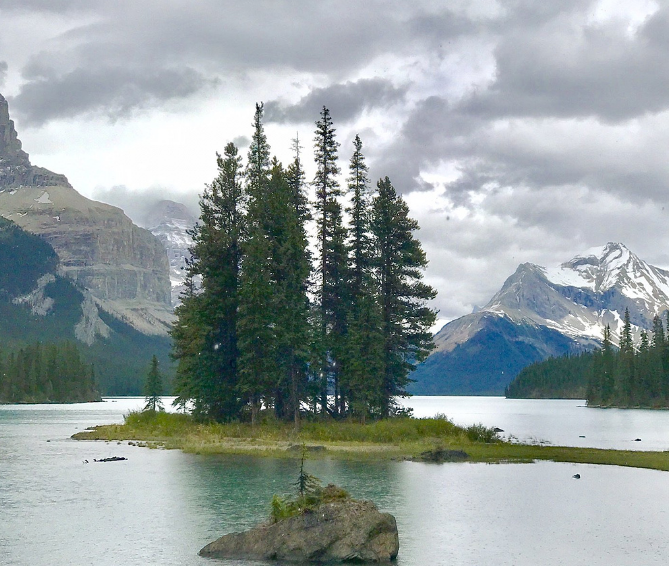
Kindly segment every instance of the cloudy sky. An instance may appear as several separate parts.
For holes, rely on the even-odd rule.
[[[329,107],[337,130],[342,168],[346,169],[355,134],[360,133],[373,179],[388,175],[410,205],[430,261],[426,279],[440,291],[435,304],[445,322],[485,304],[521,262],[555,265],[593,246],[619,240],[655,266],[669,265],[669,7],[653,0],[506,0],[362,1],[262,0],[114,0],[0,0],[0,91],[7,98],[23,144],[33,163],[64,173],[82,194],[122,206],[131,217],[157,197],[170,197],[195,205],[199,191],[215,176],[215,153],[232,140],[246,151],[255,101],[265,101],[267,134],[274,153],[286,163],[290,158],[290,139],[298,135],[310,160],[314,123],[323,104]]]

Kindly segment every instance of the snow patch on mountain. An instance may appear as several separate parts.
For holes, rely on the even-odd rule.
[[[193,245],[193,239],[187,232],[195,226],[196,220],[183,204],[166,200],[158,203],[150,216],[150,231],[159,239],[166,249],[170,266],[170,278],[172,289],[172,305],[176,307],[179,303],[179,297],[184,288],[184,283],[186,275],[186,263],[190,256],[189,248]]]
[[[610,326],[613,338],[616,343],[622,331],[625,310],[629,309],[633,336],[638,342],[642,330],[650,330],[655,315],[663,317],[669,308],[669,272],[653,266],[640,259],[621,243],[609,243],[604,246],[592,248],[557,266],[545,267],[529,263],[521,264],[513,275],[506,280],[503,286],[481,310],[444,326],[435,337],[436,351],[448,351],[466,342],[480,331],[484,313],[504,318],[518,325],[543,326],[558,332],[587,348],[600,344],[606,324]]]

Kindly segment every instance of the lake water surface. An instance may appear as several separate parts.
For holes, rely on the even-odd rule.
[[[251,526],[267,516],[271,494],[291,492],[298,470],[296,462],[246,457],[199,456],[114,443],[72,441],[70,435],[89,426],[121,421],[124,413],[143,404],[141,399],[118,399],[96,404],[13,406],[0,406],[0,565],[211,565],[222,563],[197,557],[198,549],[222,534]],[[357,463],[323,460],[308,462],[308,470],[326,483],[339,483],[359,498],[369,498],[397,517],[401,544],[398,565],[666,565],[669,549],[669,473],[601,466],[549,463],[494,465],[460,463],[435,465],[408,462]],[[436,397],[410,399],[417,417],[445,413],[457,423],[498,426],[519,439],[574,445],[661,450],[669,450],[669,411],[587,410],[580,401],[521,401],[498,398]],[[94,463],[92,459],[125,455],[127,462]]]

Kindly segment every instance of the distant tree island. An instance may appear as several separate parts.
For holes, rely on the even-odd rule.
[[[67,342],[62,344],[34,344],[9,353],[0,352],[0,403],[70,403],[100,401],[101,399],[95,381],[93,367],[82,362],[79,351],[74,343]]]
[[[246,166],[231,142],[218,157],[218,175],[200,198],[201,217],[193,232],[192,260],[188,263],[186,287],[172,333],[175,359],[178,363],[175,387],[178,405],[191,408],[195,418],[218,421],[249,420],[255,424],[261,410],[272,412],[276,420],[300,422],[301,415],[354,419],[381,418],[401,412],[395,398],[405,394],[410,372],[432,349],[431,329],[437,314],[426,305],[437,293],[421,279],[428,260],[415,234],[419,225],[409,217],[408,206],[387,177],[380,179],[372,193],[359,135],[354,138],[345,194],[339,182],[338,144],[329,110],[323,106],[314,134],[315,177],[311,183],[314,199],[310,204],[298,139],[293,142],[293,160],[286,168],[271,155],[263,124],[263,105],[257,103]]]

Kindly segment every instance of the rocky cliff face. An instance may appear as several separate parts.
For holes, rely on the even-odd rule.
[[[14,122],[9,117],[8,103],[4,97],[0,94],[0,187],[43,186],[54,186],[59,185],[70,186],[65,176],[53,173],[40,167],[35,167],[30,163],[29,156],[23,149],[14,126]]]
[[[66,177],[32,165],[18,138],[13,121],[9,119],[8,107],[5,99],[0,94],[0,214],[29,231],[44,237],[57,252],[63,272],[82,287],[89,290],[97,305],[147,334],[166,334],[173,319],[171,300],[168,259],[163,246],[150,232],[135,225],[120,209],[85,198],[72,188]]]

